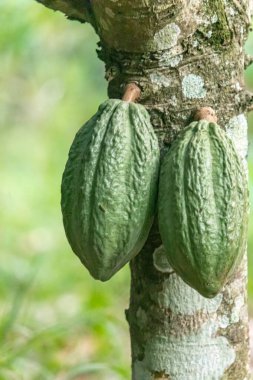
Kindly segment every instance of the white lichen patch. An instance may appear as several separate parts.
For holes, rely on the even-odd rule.
[[[170,103],[172,106],[176,106],[177,104],[177,99],[175,95],[173,95],[170,101]]]
[[[173,273],[173,270],[169,264],[166,256],[165,251],[163,246],[161,246],[155,250],[153,254],[153,261],[155,268],[159,271],[163,273]]]
[[[182,55],[177,55],[179,56],[173,57],[168,61],[170,67],[174,67],[178,66],[178,64],[182,61],[183,57]]]
[[[234,8],[230,7],[229,8],[229,12],[230,16],[233,16],[231,17],[235,16],[235,12]]]
[[[152,84],[158,89],[165,87],[165,88],[170,86],[171,84],[171,82],[169,78],[157,72],[155,73],[150,74],[150,79]]]
[[[214,14],[211,18],[211,23],[213,24],[217,22],[218,21],[218,17],[217,14]]]
[[[241,294],[235,298],[233,306],[229,314],[220,315],[218,319],[219,327],[224,329],[228,327],[230,325],[239,322],[243,316],[243,314],[245,311],[245,304],[244,295],[242,294],[241,296]]]
[[[212,34],[212,31],[211,30],[207,32],[206,35],[207,38],[211,38]]]
[[[199,311],[210,314],[215,313],[218,309],[222,301],[222,294],[219,294],[215,297],[211,299],[208,299],[202,296],[195,290],[186,284],[179,276],[174,273],[165,281],[164,285],[164,289],[163,293],[159,294],[158,297],[160,303],[163,308],[168,308],[175,314],[193,315]]]
[[[179,64],[183,59],[183,55],[181,54],[181,50],[176,48],[175,46],[175,51],[172,52],[173,49],[168,51],[164,52],[159,63],[159,65],[163,66],[164,67],[175,67],[179,65]]]
[[[204,87],[204,81],[202,77],[194,74],[189,74],[184,77],[182,83],[182,87],[183,93],[186,98],[193,99],[200,99],[205,97],[206,95],[206,90]]]
[[[244,295],[239,295],[234,301],[234,307],[232,308],[230,321],[231,323],[235,323],[239,322],[241,318],[240,315],[242,307],[244,307],[245,303],[244,299]]]
[[[232,305],[234,304],[234,299],[238,297],[242,292],[243,291],[242,287],[241,278],[236,278],[230,285],[227,289],[227,292],[229,296],[229,304]]]
[[[233,141],[238,152],[242,158],[246,158],[248,150],[247,133],[248,129],[247,120],[244,114],[240,114],[240,115],[234,117],[230,119],[228,123],[225,127],[227,133]]]
[[[245,251],[245,254],[240,265],[238,269],[239,276],[234,279],[226,289],[227,295],[227,302],[230,308],[225,309],[222,315],[219,316],[219,326],[222,328],[226,328],[231,325],[239,322],[242,320],[247,320],[248,316],[247,309],[247,304],[245,298],[245,290],[244,286],[247,276],[247,256]]]
[[[173,23],[166,25],[163,29],[159,30],[154,36],[154,43],[157,51],[158,50],[164,50],[172,47],[176,45],[177,43],[178,38],[181,32],[179,26],[174,23]]]
[[[226,329],[230,324],[230,320],[228,316],[224,315],[220,316],[218,319],[220,329],[221,328]]]
[[[215,322],[205,323],[197,333],[186,334],[179,337],[174,336],[166,337],[152,337],[148,342],[145,352],[145,360],[147,367],[153,368],[155,371],[168,373],[173,380],[192,380],[201,379],[219,380],[235,360],[235,352],[225,337],[216,336],[218,326]]]
[[[242,90],[242,88],[240,82],[237,81],[233,86],[234,89],[238,92]]]

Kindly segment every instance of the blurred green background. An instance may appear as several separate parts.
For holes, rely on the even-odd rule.
[[[86,380],[121,380],[130,378],[130,351],[127,325],[123,311],[128,307],[129,289],[129,271],[126,267],[108,283],[101,284],[91,278],[71,252],[64,235],[60,207],[60,188],[61,178],[70,145],[77,130],[97,109],[98,105],[106,98],[106,85],[103,64],[97,59],[95,50],[97,38],[90,26],[68,21],[59,13],[55,13],[30,0],[0,0],[0,81],[1,85],[0,102],[0,248],[1,252],[0,287],[0,380]],[[253,258],[251,253],[253,249],[253,218],[251,218],[249,234],[249,248],[250,274],[249,289],[250,307],[253,312]],[[253,148],[251,143],[249,158],[251,190],[253,185]],[[249,88],[253,89],[253,66],[246,71],[246,78]],[[253,34],[246,43],[247,52],[253,54]],[[253,118],[249,116],[250,126],[253,126]]]

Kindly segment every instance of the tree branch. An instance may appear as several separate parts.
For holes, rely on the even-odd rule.
[[[59,11],[65,14],[69,20],[70,19],[77,20],[83,23],[85,22],[89,22],[90,23],[94,26],[94,20],[93,15],[91,9],[90,1],[88,0],[78,1],[80,0],[35,0],[38,2],[49,8],[50,8],[56,11]]]

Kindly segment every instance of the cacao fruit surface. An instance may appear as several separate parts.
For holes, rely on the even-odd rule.
[[[153,220],[157,200],[159,165],[159,148],[157,139],[150,122],[149,114],[143,106],[119,100],[111,99],[104,102],[99,108],[97,112],[78,132],[72,144],[62,180],[62,198],[61,203],[65,232],[72,249],[89,271],[93,277],[102,281],[107,280],[140,251],[146,240]]]
[[[239,263],[245,251],[247,235],[248,201],[248,194],[247,177],[243,163],[236,150],[232,141],[216,123],[201,120],[193,123],[186,127],[165,154],[161,165],[158,204],[158,210],[159,228],[169,263],[184,281],[204,296],[210,298],[219,293],[231,274]]]

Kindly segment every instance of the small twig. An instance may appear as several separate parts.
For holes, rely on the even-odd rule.
[[[134,83],[130,83],[126,85],[122,99],[124,101],[131,102],[135,102],[140,97],[141,91],[139,87]]]

